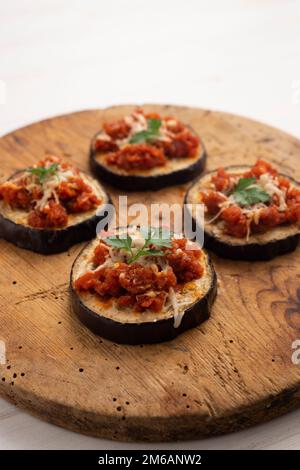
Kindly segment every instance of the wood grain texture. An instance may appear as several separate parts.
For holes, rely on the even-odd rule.
[[[300,402],[300,368],[291,362],[292,343],[300,334],[300,269],[299,264],[300,250],[266,263],[251,263],[226,261],[213,257],[219,280],[219,294],[209,321],[169,343],[141,347],[116,345],[95,336],[82,326],[70,311],[68,293],[68,275],[73,260],[82,246],[73,247],[68,253],[47,257],[21,250],[1,240],[0,338],[6,345],[6,364],[0,365],[0,385],[2,394],[19,406],[53,423],[88,434],[122,440],[147,440],[151,441],[185,439],[227,432],[272,418],[298,406]],[[300,179],[300,141],[268,126],[236,116],[190,108],[154,105],[145,107],[167,114],[174,114],[194,127],[203,138],[208,152],[208,171],[220,165],[254,163],[257,157],[267,158],[277,164],[283,172]],[[87,170],[89,139],[100,127],[103,119],[117,117],[129,111],[132,107],[115,107],[104,110],[86,111],[47,120],[11,133],[0,140],[1,170],[3,179],[15,170],[32,163],[47,151],[75,161],[82,170]],[[147,194],[147,203],[163,201],[182,202],[186,185]],[[129,196],[130,202],[143,200],[143,193],[134,193]],[[109,188],[114,199],[120,193]]]

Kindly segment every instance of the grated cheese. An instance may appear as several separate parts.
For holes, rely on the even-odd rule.
[[[125,116],[124,120],[130,129],[128,136],[122,139],[116,139],[115,142],[119,148],[122,148],[129,144],[130,139],[137,133],[147,130],[148,126],[147,120],[143,114],[135,111],[132,115]],[[159,130],[159,135],[157,136],[157,140],[165,142],[171,142],[174,135],[166,126],[166,124],[163,119],[161,126]],[[105,131],[101,131],[96,138],[96,140],[107,141],[112,141],[112,139]],[[174,119],[174,125],[177,123]]]
[[[258,181],[258,185],[262,187],[262,189],[272,197],[273,195],[277,195],[279,200],[279,208],[278,206],[279,211],[285,211],[287,207],[285,199],[286,194],[285,191],[280,189],[276,184],[276,180],[268,173],[264,173],[266,174],[261,175]]]
[[[42,198],[36,202],[36,208],[41,210],[46,207],[50,199],[54,198],[55,202],[59,204],[59,198],[57,194],[56,189],[61,182],[66,182],[72,177],[76,176],[74,172],[70,169],[62,169],[58,164],[57,170],[55,174],[48,175],[41,185],[43,194]],[[29,184],[28,188],[38,186],[35,181],[35,175],[31,175],[33,182]],[[81,175],[82,179],[84,177]]]
[[[174,328],[178,328],[180,326],[185,313],[185,307],[189,305],[190,303],[191,302],[185,301],[186,300],[180,301],[178,297],[179,294],[176,294],[173,288],[171,286],[168,293],[168,299],[170,303],[170,307],[171,307],[174,313]]]
[[[178,328],[180,326],[183,315],[184,314],[180,315],[177,299],[174,289],[171,287],[170,286],[169,293],[169,298],[173,309],[174,315],[174,328]]]
[[[277,195],[279,202],[278,211],[284,211],[287,209],[286,198],[286,191],[279,188],[276,183],[277,183],[276,178],[274,178],[268,173],[259,176],[261,177],[257,180],[257,185],[261,187],[270,197]],[[257,226],[259,223],[260,217],[263,209],[268,206],[263,203],[259,203],[252,206],[251,208],[241,207],[242,212],[247,218],[247,233],[246,238],[248,242],[251,232],[251,224],[252,220]],[[219,205],[221,209],[217,214],[207,221],[208,224],[210,224],[217,220],[225,208],[229,207],[235,203],[234,196],[230,195],[224,202]]]

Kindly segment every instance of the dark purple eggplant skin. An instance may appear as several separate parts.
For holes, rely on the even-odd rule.
[[[158,190],[167,187],[186,183],[192,180],[203,172],[206,166],[207,154],[203,143],[201,140],[201,152],[196,162],[195,162],[188,167],[166,174],[149,176],[127,175],[120,175],[111,170],[97,162],[96,158],[97,152],[94,151],[93,147],[94,137],[91,144],[89,156],[90,160],[90,166],[91,170],[96,177],[106,183],[127,191],[143,191]]]
[[[99,315],[84,305],[73,286],[73,266],[70,278],[70,294],[72,309],[82,323],[94,333],[115,343],[132,345],[151,344],[168,341],[173,339],[185,331],[201,324],[209,318],[213,303],[217,294],[217,277],[210,260],[210,265],[212,272],[212,280],[210,288],[206,295],[198,301],[193,304],[186,310],[179,328],[174,328],[174,318],[166,319],[155,322],[148,322],[140,324],[134,323],[127,323],[123,324],[112,320],[104,316]]]
[[[68,250],[72,246],[78,243],[90,240],[95,238],[97,224],[105,217],[107,212],[106,207],[108,204],[112,204],[109,194],[105,193],[107,198],[107,202],[101,206],[101,214],[93,216],[75,225],[60,229],[39,229],[16,223],[0,214],[0,238],[12,243],[21,248],[45,255],[57,254]],[[25,170],[20,170],[13,174],[9,179],[13,178],[17,174]]]
[[[57,254],[66,251],[72,246],[81,242],[90,240],[95,237],[97,224],[101,221],[105,213],[105,204],[103,207],[104,214],[99,216],[96,215],[77,224],[64,228],[55,230],[47,229],[37,229],[16,223],[0,215],[0,238],[12,243],[21,248],[45,255]]]
[[[291,235],[281,240],[273,240],[265,244],[253,243],[242,243],[235,245],[227,243],[215,238],[204,229],[204,247],[207,249],[212,251],[220,257],[227,259],[246,261],[268,261],[278,256],[286,254],[295,251],[299,243],[300,234]],[[184,217],[192,223],[193,230],[195,230],[197,222],[192,216],[186,205],[188,200],[189,192],[193,187],[199,183],[199,179],[190,187],[185,196],[184,201]],[[232,169],[247,166],[245,165],[237,165],[225,167],[225,171],[229,171]],[[290,180],[295,184],[300,185],[297,181],[287,175],[281,174],[281,175]],[[213,170],[211,174],[216,173]]]

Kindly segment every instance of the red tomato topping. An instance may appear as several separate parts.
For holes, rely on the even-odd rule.
[[[96,282],[94,288],[97,293],[102,296],[110,295],[109,296],[117,297],[121,295],[123,291],[119,281],[120,274],[127,269],[127,265],[120,263],[118,268],[112,267],[108,267],[97,270],[95,274],[96,276]]]
[[[287,222],[292,224],[294,223],[298,223],[300,220],[300,203],[296,204],[291,206],[287,208],[286,213],[286,220]]]
[[[200,249],[186,249],[187,239],[174,239],[172,242],[172,249],[168,250],[167,257],[168,262],[172,268],[179,282],[187,282],[199,278],[203,275],[203,266],[199,262],[199,258],[201,257],[202,253]]]
[[[39,161],[38,160],[37,166],[40,167],[44,167],[48,164],[50,165],[54,163],[60,164],[60,159],[57,157],[53,155],[49,154],[46,154],[44,158]]]
[[[47,154],[44,158],[37,162],[36,167],[49,167],[49,166],[54,164],[58,164],[63,170],[72,169],[73,173],[78,174],[79,170],[75,167],[73,167],[70,163],[63,161],[58,157],[54,155],[50,154]]]
[[[266,173],[268,173],[274,176],[278,176],[278,171],[268,162],[265,161],[261,159],[259,159],[252,168],[248,171],[244,173],[244,177],[255,177],[257,178]]]
[[[84,212],[89,211],[101,202],[99,198],[93,193],[93,189],[89,185],[84,182],[82,178],[77,177],[75,178],[70,178],[70,180],[66,182],[61,182],[56,190],[60,201],[64,203],[69,213],[73,213]]]
[[[175,134],[177,134],[183,131],[184,131],[185,127],[183,123],[172,117],[166,117],[165,120],[167,129],[171,132]]]
[[[79,277],[75,282],[75,287],[76,289],[84,291],[93,290],[96,284],[96,277],[94,272],[90,271],[91,272],[87,272]]]
[[[87,291],[92,289],[100,295],[103,296],[109,295],[115,297],[121,296],[123,291],[119,281],[119,277],[122,272],[127,269],[127,264],[119,263],[117,267],[108,267],[100,268],[95,271],[86,273],[78,278],[75,282],[75,288],[79,290]]]
[[[147,119],[161,119],[161,118],[160,114],[154,112],[150,112],[145,114],[144,113],[142,109],[138,109],[137,112],[138,113],[143,115],[144,114]]]
[[[79,175],[79,170],[67,163],[62,162],[56,157],[48,154],[45,158],[37,163],[34,168],[37,170],[43,168],[50,169],[49,173],[45,176],[43,171],[34,173],[31,169],[0,185],[0,199],[2,199],[13,208],[23,209],[29,211],[28,220],[29,225],[40,228],[64,227],[68,222],[67,213],[77,213],[89,211],[101,203],[101,201],[94,192],[93,188],[82,179]],[[57,186],[51,184],[50,191],[47,185],[47,179],[58,173],[67,170],[71,171],[71,176],[67,175],[67,180],[59,183],[59,179],[57,179]],[[44,202],[43,207],[39,208],[37,202],[44,196],[44,190],[48,197],[48,201]],[[55,164],[53,168],[50,167]]]
[[[118,305],[126,307],[133,307],[136,301],[136,299],[134,295],[123,295],[118,298]]]
[[[113,139],[122,139],[126,138],[129,134],[131,128],[130,127],[126,122],[124,119],[114,122],[106,122],[103,124],[103,128],[106,133]]]
[[[99,199],[96,195],[89,192],[82,192],[82,193],[78,195],[76,199],[67,203],[66,206],[69,213],[77,213],[86,212],[92,209],[98,204],[100,204],[100,200]]]
[[[223,210],[220,216],[225,223],[224,229],[226,234],[239,238],[244,238],[247,234],[247,218],[242,212],[241,208],[236,205],[233,205]]]
[[[154,295],[141,294],[136,296],[132,295],[123,295],[118,298],[118,305],[125,307],[135,307],[139,311],[143,311],[149,309],[155,312],[160,312],[165,302],[166,297],[166,293],[161,292]]]
[[[282,176],[278,175],[278,184],[281,189],[286,189],[286,190],[290,187],[291,183],[290,180]]]
[[[91,291],[97,293],[101,296],[107,296],[116,298],[120,306],[129,307],[134,307],[140,311],[147,309],[155,311],[160,311],[165,302],[166,296],[170,288],[176,288],[178,282],[185,282],[200,278],[203,274],[203,268],[199,261],[203,253],[196,244],[192,245],[193,250],[188,248],[186,239],[173,239],[172,244],[172,248],[165,250],[165,258],[169,265],[168,270],[161,270],[157,265],[142,265],[137,262],[132,264],[116,263],[111,267],[101,267],[107,258],[109,250],[106,244],[101,240],[95,249],[92,260],[96,265],[100,262],[100,267],[94,271],[89,272],[84,274],[77,279],[74,284],[76,289],[82,291]]]
[[[137,169],[150,169],[157,166],[161,166],[165,164],[166,159],[161,149],[155,147],[147,144],[138,144],[134,145],[129,145],[118,151],[107,156],[107,163],[115,165],[126,170]]]
[[[150,266],[144,267],[138,264],[139,263],[135,263],[131,265],[130,264],[127,270],[120,275],[120,283],[122,287],[132,294],[140,294],[146,292],[150,290],[167,290],[171,287],[176,285],[176,278],[172,270],[169,269],[167,272],[157,272]]]
[[[300,189],[294,188],[292,188],[288,191],[287,196],[287,204],[289,205],[300,204]]]
[[[30,207],[32,200],[32,196],[31,192],[26,189],[26,188],[13,183],[14,182],[4,182],[0,187],[0,199],[2,199],[13,208],[27,209]]]
[[[104,263],[109,253],[109,249],[107,245],[101,241],[100,242],[96,247],[94,251],[93,259],[93,263],[96,265],[100,265]]]
[[[155,312],[160,312],[165,302],[166,297],[166,293],[165,292],[161,292],[154,296],[152,295],[144,294],[136,296],[136,302],[137,310],[143,311],[144,310],[149,309]]]
[[[275,192],[266,203],[257,207],[253,207],[253,213],[249,212],[243,212],[243,208],[231,201],[229,206],[221,212],[219,218],[224,221],[224,233],[228,234],[235,237],[243,238],[252,232],[262,232],[278,225],[296,223],[300,221],[300,190],[292,186],[291,180],[283,176],[279,175],[277,170],[269,163],[260,159],[256,163],[253,167],[242,175],[242,178],[258,178],[264,174],[269,174],[273,179],[273,184],[283,191],[281,195],[285,196],[286,209],[281,210],[281,205],[282,197]],[[204,203],[209,214],[216,214],[220,211],[222,202],[226,201],[228,196],[235,185],[234,174],[231,175],[221,168],[212,176],[211,181],[215,187],[216,191],[210,189],[205,191],[200,191],[200,199]]]
[[[293,188],[288,191],[287,196],[287,202],[286,219],[288,223],[296,223],[300,221],[300,190],[296,188]]]
[[[102,140],[100,136],[96,139],[94,145],[95,150],[99,152],[113,152],[118,150],[119,148],[117,144],[112,140]]]
[[[37,228],[44,228],[49,227],[47,228],[58,227],[63,227],[67,224],[68,218],[66,210],[61,204],[59,204],[52,200],[50,200],[48,204],[41,210],[34,209],[29,213],[28,218],[28,222],[30,226]]]
[[[231,181],[231,177],[229,173],[227,172],[222,168],[218,169],[217,174],[212,176],[211,180],[214,184],[217,191],[227,191],[232,188],[230,187],[232,186]]]
[[[133,123],[143,124],[137,130],[124,119],[114,122],[104,123],[103,128],[105,132],[104,136],[99,135],[94,144],[95,151],[102,152],[111,153],[107,158],[107,163],[129,170],[133,168],[148,169],[166,164],[167,158],[185,158],[197,156],[200,140],[190,129],[177,119],[170,116],[163,118],[157,113],[144,113],[143,110],[137,109],[133,115],[129,117]],[[142,130],[147,132],[146,122],[150,120],[161,120],[161,125],[158,131],[161,135],[161,139],[155,139],[149,143],[145,139],[145,142],[138,144],[131,144],[129,138]],[[119,148],[120,142],[117,141],[127,139],[128,145],[124,146],[125,142],[122,143],[123,148]],[[160,149],[161,153],[157,153],[157,149]],[[153,153],[149,150],[153,148]],[[107,136],[112,139],[108,140]]]
[[[204,203],[206,207],[209,214],[215,214],[219,212],[220,210],[220,204],[226,200],[226,197],[220,193],[217,192],[212,190],[208,190],[208,191],[200,193],[202,202]]]
[[[265,208],[261,210],[259,220],[259,227],[262,231],[265,228],[275,227],[275,226],[279,225],[285,221],[285,213],[279,211],[277,206],[276,205],[272,205],[269,207]]]
[[[101,268],[93,272],[87,273],[83,275],[75,281],[75,288],[82,290],[88,290],[93,289],[101,295],[109,295],[115,297],[141,294],[153,289],[158,290],[167,290],[171,287],[176,285],[176,278],[171,268],[166,272],[157,272],[150,266],[144,267],[136,263],[129,265],[122,263],[118,263],[117,266]],[[121,302],[130,302],[126,296],[126,299],[122,299]]]
[[[182,131],[175,134],[174,138],[169,142],[162,141],[156,144],[163,148],[165,155],[169,158],[188,158],[196,156],[198,149],[200,141],[199,137],[186,128]]]

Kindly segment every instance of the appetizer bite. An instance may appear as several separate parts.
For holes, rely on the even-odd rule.
[[[55,156],[49,155],[32,167],[16,172],[5,182],[0,185],[0,236],[20,247],[44,254],[51,254],[64,251],[74,244],[93,238],[96,232],[96,225],[105,216],[105,206],[110,202],[108,196],[98,182],[86,174],[81,172],[71,164],[63,162]]]
[[[127,190],[153,190],[190,181],[203,171],[206,159],[206,153],[202,142],[192,128],[184,124],[174,117],[163,117],[155,113],[145,113],[139,109],[118,121],[104,123],[103,128],[92,140],[90,152],[90,161],[91,167],[96,176],[115,186]]]
[[[248,260],[268,260],[285,253],[295,250],[299,241],[300,227],[300,185],[290,177],[282,175],[269,163],[263,160],[258,160],[254,166],[234,166],[209,173],[196,182],[188,192],[185,199],[186,204],[203,204],[205,209],[204,222],[204,228],[205,246],[225,258]],[[186,214],[191,217],[191,213],[186,205]],[[194,224],[200,222],[194,220]]]
[[[183,237],[175,237],[166,231],[151,227],[144,228],[131,227],[124,229],[119,229],[112,235],[92,241],[79,255],[73,265],[70,282],[70,287],[73,309],[83,323],[94,332],[115,342],[129,344],[154,343],[172,339],[187,329],[197,326],[208,318],[216,293],[217,285],[215,272],[207,254],[199,246]]]

